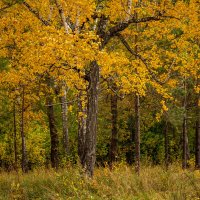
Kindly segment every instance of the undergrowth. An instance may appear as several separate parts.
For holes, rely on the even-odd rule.
[[[81,170],[81,169],[71,166],[59,171],[48,170],[42,169],[34,171],[24,175],[20,173],[12,172],[8,173],[4,172],[0,172],[0,200],[27,200],[31,199],[38,200],[60,200],[71,199],[78,200],[80,199],[85,200],[89,199],[100,200],[171,200],[200,200],[200,172],[191,170],[184,171],[175,165],[172,166],[167,170],[160,166],[150,166],[141,168],[141,173],[139,177],[135,174],[133,168],[125,165],[120,164],[114,167],[112,171],[107,168],[97,168],[95,171],[95,175],[93,179],[86,178]]]

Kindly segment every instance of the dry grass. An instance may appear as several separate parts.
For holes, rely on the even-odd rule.
[[[167,171],[160,166],[150,166],[142,168],[140,178],[134,173],[134,169],[125,165],[118,165],[111,171],[107,168],[98,168],[95,172],[95,176],[93,180],[87,179],[83,174],[79,168],[69,167],[67,169],[56,172],[52,170],[38,170],[25,175],[17,174],[13,172],[11,173],[0,173],[0,200],[18,200],[25,199],[57,200],[72,199],[76,200],[81,199],[85,200],[89,199],[100,200],[168,200],[194,200],[200,199],[200,171],[184,171],[176,165],[171,166]]]

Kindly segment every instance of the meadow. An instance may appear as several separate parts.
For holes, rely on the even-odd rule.
[[[94,178],[92,179],[86,177],[80,168],[69,166],[65,169],[60,170],[56,172],[56,171],[49,169],[39,169],[25,174],[13,172],[0,172],[0,200],[27,200],[31,199],[44,200],[66,200],[64,199],[83,200],[89,199],[100,200],[177,200],[195,200],[200,199],[200,172],[192,169],[187,170],[183,170],[177,166],[178,164],[171,165],[168,170],[161,166],[142,166],[140,176],[136,175],[134,172],[134,168],[123,164],[119,164],[114,167],[112,171],[107,167],[103,168],[96,168]]]

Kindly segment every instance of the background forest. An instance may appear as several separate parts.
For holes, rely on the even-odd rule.
[[[200,2],[196,0],[95,0],[59,0],[26,0],[0,0],[0,7],[0,168],[4,171],[21,170],[25,172],[39,168],[65,168],[70,165],[81,165],[88,176],[93,176],[95,163],[98,167],[108,166],[112,169],[114,163],[125,163],[135,166],[136,173],[140,173],[141,162],[156,165],[165,164],[167,168],[170,164],[177,163],[184,168],[191,166],[200,169],[200,101],[199,97],[200,87],[199,83],[200,75]]]

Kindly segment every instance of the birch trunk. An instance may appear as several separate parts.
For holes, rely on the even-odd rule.
[[[68,114],[67,100],[67,96],[66,87],[64,84],[62,87],[62,96],[60,98],[61,105],[62,115],[62,121],[63,137],[63,146],[65,150],[65,153],[68,154],[69,152],[69,142],[68,125],[68,119],[67,112]]]
[[[85,99],[86,95],[84,95],[82,91],[79,93],[78,108],[79,109],[78,113],[79,117],[78,115],[78,153],[80,161],[83,167],[85,167],[84,164],[84,149],[85,145],[86,129],[86,107],[84,105],[87,100]]]
[[[127,15],[126,20],[128,21],[131,17],[132,1],[133,0],[128,0],[127,3],[127,9],[128,7],[127,11]]]
[[[66,19],[63,8],[60,2],[58,1],[60,0],[55,0],[55,3],[57,7],[60,17],[62,21],[62,23],[67,34],[69,33],[69,27],[66,21]]]

